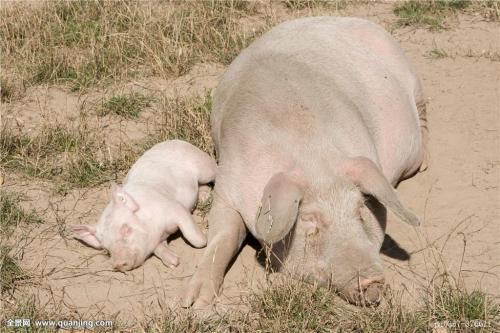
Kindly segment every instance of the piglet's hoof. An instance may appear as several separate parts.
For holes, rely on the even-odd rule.
[[[154,252],[155,256],[156,256],[160,259],[161,259],[164,265],[170,268],[174,268],[179,265],[179,259],[177,255],[170,249],[166,243],[167,242],[162,242],[162,243],[158,245]]]

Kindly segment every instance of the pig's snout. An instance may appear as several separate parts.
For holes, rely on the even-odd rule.
[[[348,302],[358,305],[378,305],[381,301],[383,296],[384,286],[384,282],[385,280],[383,276],[372,278],[366,278],[362,279],[356,284],[344,289],[340,291],[340,295],[344,297]]]
[[[133,269],[133,264],[123,260],[118,260],[112,263],[112,265],[113,269],[117,271],[124,272]]]

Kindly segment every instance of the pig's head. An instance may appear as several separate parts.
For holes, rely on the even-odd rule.
[[[150,239],[149,233],[145,228],[145,226],[135,213],[139,210],[139,206],[132,196],[119,187],[114,185],[112,191],[112,200],[104,210],[96,226],[80,225],[74,225],[71,227],[75,238],[80,240],[88,245],[97,249],[105,249],[109,251],[114,269],[120,271],[125,271],[133,269],[141,265],[153,252],[158,243]]]
[[[393,188],[372,162],[365,158],[354,158],[339,166],[338,175],[327,181],[313,177],[306,180],[298,180],[281,173],[273,176],[264,190],[261,209],[257,218],[255,232],[258,239],[283,251],[277,255],[283,259],[282,268],[299,277],[335,288],[342,295],[353,303],[377,303],[381,298],[384,279],[382,262],[379,253],[384,236],[384,218],[380,219],[380,215],[385,215],[385,207],[365,202],[364,194],[375,198],[406,222],[413,225],[420,224],[416,216],[401,205]]]

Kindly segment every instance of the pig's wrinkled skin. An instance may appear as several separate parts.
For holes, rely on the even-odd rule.
[[[162,260],[168,267],[178,266],[178,257],[167,245],[167,237],[180,229],[185,238],[194,246],[199,248],[206,245],[206,236],[199,229],[190,214],[197,202],[199,185],[214,182],[217,164],[210,156],[188,143],[180,140],[172,140],[157,144],[141,156],[129,171],[122,187],[113,186],[111,201],[104,210],[96,226],[82,225],[71,225],[74,237],[97,249],[103,248],[109,250],[114,270],[125,271],[138,267],[153,253]]]
[[[241,245],[248,231],[263,244],[272,244],[273,261],[281,263],[278,268],[300,278],[332,286],[349,301],[356,303],[377,303],[381,297],[384,280],[382,262],[379,254],[385,231],[386,207],[410,225],[419,225],[419,219],[401,204],[393,187],[422,168],[426,155],[424,145],[426,133],[425,104],[419,80],[400,48],[390,35],[379,26],[363,19],[349,18],[317,17],[294,20],[279,25],[256,41],[240,54],[228,68],[215,93],[211,121],[219,162],[214,201],[209,217],[208,244],[197,270],[188,285],[183,305],[205,306],[219,293],[227,267]]]

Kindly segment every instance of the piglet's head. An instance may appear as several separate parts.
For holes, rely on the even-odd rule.
[[[140,219],[137,217],[136,213],[140,208],[134,198],[117,185],[112,185],[112,199],[103,212],[96,226],[82,225],[72,225],[71,228],[75,238],[96,249],[105,249],[109,251],[114,269],[120,271],[125,271],[133,269],[141,265],[154,249],[148,236],[148,233]]]

